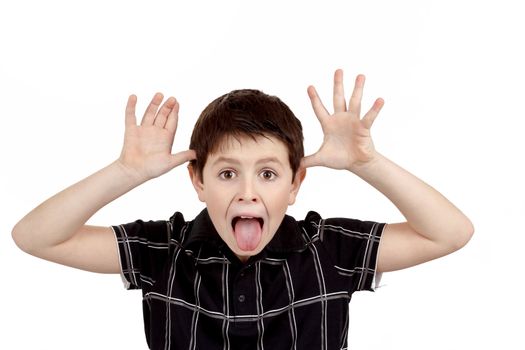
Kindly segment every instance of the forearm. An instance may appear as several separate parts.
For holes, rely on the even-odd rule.
[[[413,230],[430,240],[437,242],[454,245],[461,245],[470,238],[473,230],[470,220],[457,208],[439,192],[421,180],[382,155],[378,154],[372,161],[365,165],[359,166],[350,170],[385,195],[402,213]]]
[[[85,224],[88,219],[104,206],[144,182],[134,177],[117,160],[106,167],[55,195],[44,202],[34,209],[18,222],[13,230],[13,237],[17,244],[25,251],[32,251],[56,245],[68,240]]]

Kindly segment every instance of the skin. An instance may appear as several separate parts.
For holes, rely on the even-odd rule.
[[[371,128],[384,104],[384,100],[378,97],[368,112],[361,116],[361,103],[365,80],[365,75],[357,75],[353,91],[347,104],[345,99],[342,70],[337,70],[334,75],[333,104],[334,113],[330,114],[323,104],[314,87],[310,86],[308,92],[314,111],[321,125],[324,135],[323,143],[317,152],[303,160],[303,167],[322,166],[334,169],[343,169],[353,173],[385,195],[400,211],[406,217],[406,222],[386,225],[380,245],[377,268],[378,272],[392,271],[406,268],[447,255],[463,247],[472,237],[474,229],[469,219],[439,192],[418,178],[390,160],[376,150],[371,135]]]
[[[244,139],[237,145],[233,142],[224,148],[235,160],[234,164],[217,164],[215,155],[210,155],[209,164],[205,166],[202,182],[189,172],[200,199],[210,208],[214,224],[225,241],[242,260],[256,253],[269,242],[286,207],[294,201],[307,167],[319,166],[349,171],[368,183],[386,196],[406,218],[405,222],[387,225],[380,243],[377,272],[397,270],[416,265],[448,254],[464,246],[473,235],[473,226],[467,217],[440,193],[375,150],[370,131],[385,101],[378,98],[368,112],[361,116],[361,106],[365,77],[358,75],[350,99],[346,102],[343,84],[343,71],[337,70],[334,75],[333,114],[326,110],[314,87],[308,87],[308,94],[324,135],[323,143],[317,152],[304,158],[299,175],[292,183],[286,169],[278,175],[286,179],[288,185],[266,183],[260,179],[265,170],[246,156],[256,145]],[[196,153],[190,149],[172,155],[171,150],[177,127],[179,105],[173,96],[162,103],[163,95],[156,93],[138,126],[135,115],[136,96],[131,95],[126,106],[124,144],[120,157],[108,166],[53,196],[31,211],[14,226],[12,233],[13,239],[22,250],[45,259],[84,270],[106,273],[120,273],[117,245],[111,228],[85,225],[86,221],[98,210],[130,190],[194,158]],[[254,251],[239,251],[233,242],[229,221],[232,215],[249,206],[267,219],[261,242]],[[218,181],[216,172],[225,166],[237,174],[232,181],[227,181],[215,190],[207,185]],[[257,145],[264,144],[263,150],[254,159],[267,157],[266,151],[273,148],[282,164],[280,145],[276,140],[257,139]],[[225,194],[225,200],[216,191]]]
[[[211,219],[220,236],[233,252],[243,261],[258,253],[268,244],[275,234],[284,216],[289,205],[294,203],[302,181],[304,177],[304,170],[298,173],[292,183],[292,170],[289,164],[287,148],[284,143],[274,137],[259,137],[254,138],[248,137],[237,138],[227,137],[218,148],[217,152],[209,155],[202,173],[202,180],[194,174],[190,166],[190,175],[200,200],[206,204]],[[264,222],[262,229],[262,238],[256,248],[248,251],[239,247],[233,233],[232,221],[235,216],[261,217]]]

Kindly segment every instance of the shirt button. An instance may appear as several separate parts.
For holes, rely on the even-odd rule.
[[[246,298],[245,299],[245,295],[241,295],[238,297],[238,301],[241,303],[242,303],[244,302]]]

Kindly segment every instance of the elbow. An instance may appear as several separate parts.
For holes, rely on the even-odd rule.
[[[459,250],[465,246],[471,239],[473,235],[475,230],[473,225],[471,221],[467,218],[465,218],[464,222],[456,228],[455,233],[453,236],[454,238],[451,243],[451,247],[453,251]]]
[[[11,235],[13,240],[18,247],[23,251],[29,254],[32,254],[31,250],[30,241],[23,226],[22,222],[18,222],[13,228],[11,232]]]

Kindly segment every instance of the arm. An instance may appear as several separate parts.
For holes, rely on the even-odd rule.
[[[375,150],[370,134],[370,129],[384,103],[382,99],[377,99],[371,109],[361,118],[361,101],[364,83],[364,76],[358,76],[347,108],[344,95],[342,71],[337,70],[334,79],[334,114],[330,115],[323,105],[315,89],[311,86],[308,91],[314,111],[320,122],[324,133],[324,141],[319,151],[303,160],[303,166],[325,166],[336,169],[345,169],[357,175],[381,192],[399,209],[406,219],[404,223],[390,224],[386,227],[380,244],[378,262],[378,271],[393,271],[416,265],[448,254],[464,246],[473,235],[473,226],[465,215],[437,191]]]
[[[119,158],[108,166],[50,198],[34,209],[18,222],[13,229],[12,236],[18,246],[28,253],[44,259],[85,270],[106,273],[120,273],[117,245],[111,228],[85,225],[86,221],[102,207],[139,185],[170,170],[194,157],[194,151],[186,151],[171,155],[171,148],[176,130],[178,115],[178,103],[172,96],[159,108],[163,98],[162,94],[156,94],[145,112],[141,125],[137,125],[135,116],[136,96],[130,96],[126,109],[126,124],[123,150]]]

